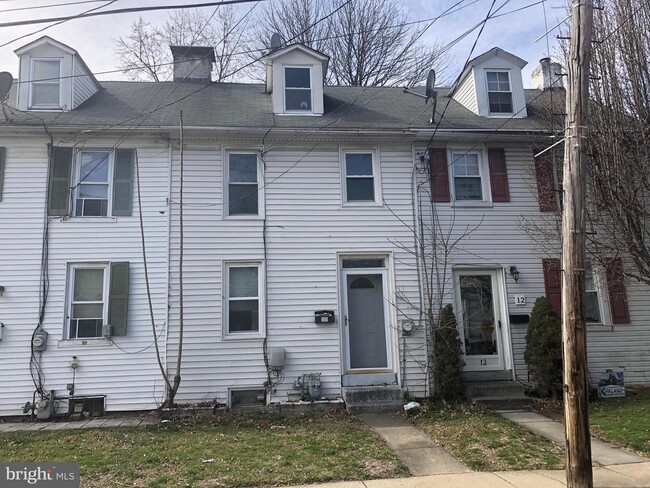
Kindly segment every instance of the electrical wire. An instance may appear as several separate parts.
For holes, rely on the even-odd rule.
[[[125,8],[112,10],[103,12],[90,12],[67,16],[25,20],[0,23],[0,28],[28,25],[43,23],[75,20],[98,16],[148,11],[171,10],[177,9],[198,8],[234,4],[249,3],[266,0],[222,0],[218,2],[210,2],[190,4],[158,5],[154,6]]]
[[[55,26],[60,25],[66,22],[71,19],[65,19],[56,22],[48,26],[39,29],[33,32],[19,36],[7,42],[0,44],[0,48],[4,47],[12,43],[22,39],[44,31],[49,29]],[[85,11],[77,15],[85,15],[94,12],[111,5],[118,0],[104,0],[107,2],[105,4]]]
[[[83,1],[78,1],[61,3],[57,3],[45,5],[36,5],[25,7],[18,7],[0,10],[0,13],[13,12],[18,11],[31,10],[29,11],[35,10],[65,6],[82,5],[80,4],[95,3],[105,2],[108,0],[81,0]],[[7,0],[12,1],[14,0]]]

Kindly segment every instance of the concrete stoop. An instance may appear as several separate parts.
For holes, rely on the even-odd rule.
[[[513,381],[491,381],[487,382],[465,382],[465,395],[476,405],[482,407],[497,410],[521,410],[530,409],[532,405],[532,400],[524,394],[524,387],[520,384]]]
[[[396,385],[384,385],[380,386],[369,386],[343,387],[343,397],[347,413],[352,414],[373,413],[392,412],[401,411],[405,402],[403,389]]]

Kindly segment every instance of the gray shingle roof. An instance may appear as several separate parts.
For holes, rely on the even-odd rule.
[[[430,129],[431,104],[425,105],[423,99],[404,93],[402,88],[325,86],[325,113],[322,117],[306,116],[273,116],[271,109],[271,96],[264,92],[264,84],[236,84],[216,83],[204,85],[194,83],[152,82],[119,82],[101,82],[104,88],[76,109],[68,112],[38,112],[22,113],[13,108],[9,113],[11,121],[7,122],[0,113],[0,126],[42,126],[41,118],[50,127],[116,128],[123,129],[134,127],[155,128],[177,127],[182,109],[185,127],[278,128],[296,129],[305,128],[388,130]],[[513,119],[479,117],[455,101],[442,96],[438,99],[437,112],[441,113],[450,102],[439,129],[492,130],[543,130],[540,90],[526,90],[529,117]],[[9,107],[15,107],[15,85],[9,98]],[[444,94],[447,90],[440,88],[439,93]]]

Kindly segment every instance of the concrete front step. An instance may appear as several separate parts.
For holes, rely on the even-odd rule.
[[[524,388],[521,384],[511,381],[493,381],[489,382],[471,382],[465,383],[465,392],[467,397],[477,405],[486,408],[504,410],[524,409],[529,408],[532,404],[531,399],[524,394]]]
[[[384,386],[343,387],[343,397],[348,413],[352,414],[389,412],[400,411],[405,403],[403,398],[404,392],[398,385],[388,385]]]

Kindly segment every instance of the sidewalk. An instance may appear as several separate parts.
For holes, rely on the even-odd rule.
[[[431,475],[408,478],[347,482],[307,485],[295,486],[291,488],[561,488],[566,487],[566,481],[565,472],[561,470],[540,470],[535,471],[483,472],[476,472],[452,474]],[[594,488],[650,488],[650,462],[593,468]]]
[[[555,421],[537,413],[528,411],[497,411],[498,414],[518,424],[524,428],[540,436],[544,437],[561,446],[565,446],[565,432],[563,423]],[[604,442],[592,436],[591,440],[592,460],[602,465],[606,466],[633,463],[640,463],[649,462],[650,459],[638,455],[619,447]],[[650,473],[648,473],[648,479],[650,479]]]

